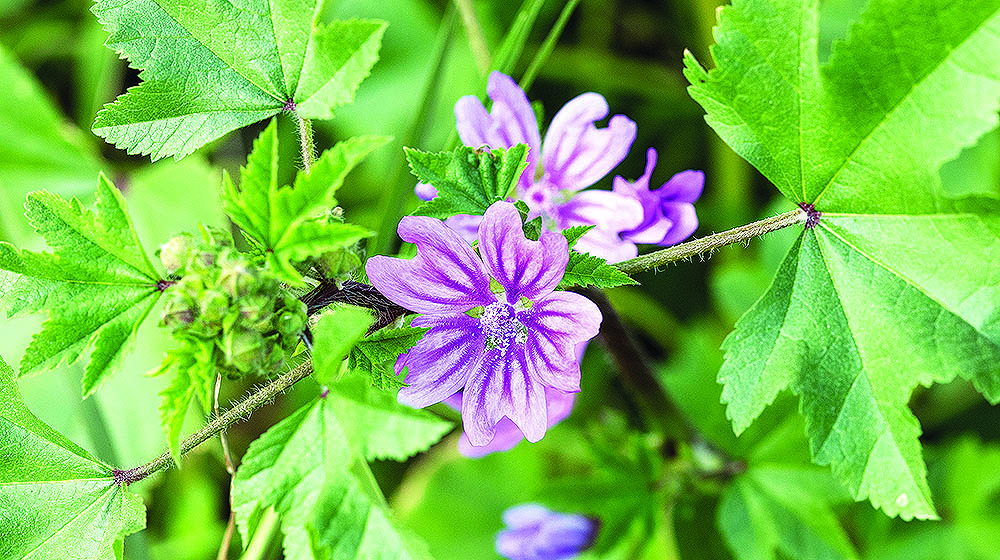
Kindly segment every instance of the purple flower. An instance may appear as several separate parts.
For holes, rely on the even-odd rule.
[[[460,453],[466,457],[477,458],[496,452],[506,451],[511,449],[524,440],[524,436],[518,427],[508,418],[503,418],[494,426],[495,434],[492,440],[483,446],[477,446],[472,444],[467,434],[463,433],[458,444]],[[567,417],[571,412],[575,399],[575,393],[568,393],[550,388],[545,388],[545,398],[547,410],[547,424],[550,428]],[[460,392],[443,401],[448,405],[458,410],[462,410],[462,393]]]
[[[606,128],[598,129],[594,123],[608,116],[609,109],[605,99],[597,93],[585,93],[569,101],[554,117],[542,142],[535,115],[525,93],[509,76],[493,71],[488,80],[487,93],[493,101],[492,111],[488,112],[476,96],[465,96],[456,103],[455,112],[459,135],[465,145],[475,147],[508,148],[521,142],[528,146],[527,167],[519,179],[518,198],[525,201],[531,211],[530,218],[541,216],[549,229],[561,230],[574,225],[595,225],[594,229],[578,241],[576,248],[614,262],[637,256],[635,244],[620,239],[620,232],[639,226],[643,218],[642,207],[635,198],[608,191],[578,192],[603,178],[625,158],[636,136],[636,124],[623,115],[612,116]],[[431,185],[418,184],[417,195],[426,201],[437,194]]]
[[[658,156],[654,148],[647,150],[647,163],[643,175],[632,184],[622,177],[616,176],[614,180],[614,192],[640,200],[644,210],[644,218],[638,226],[622,232],[622,237],[630,242],[663,245],[672,245],[684,240],[697,230],[698,220],[693,203],[701,196],[704,185],[704,173],[700,171],[688,170],[676,174],[666,183],[654,191],[649,189],[649,181]]]
[[[553,512],[540,505],[528,503],[510,508],[504,512],[503,519],[508,528],[498,533],[496,541],[496,549],[499,554],[513,560],[567,560],[573,558],[580,552],[591,546],[595,538],[598,524],[595,520],[581,515]]]
[[[398,392],[399,402],[419,408],[440,402],[463,389],[462,415],[466,433],[472,445],[483,446],[493,440],[496,423],[507,416],[532,443],[542,439],[548,427],[545,388],[578,393],[581,371],[575,351],[577,345],[597,335],[602,314],[590,300],[578,294],[554,290],[564,274],[568,258],[567,242],[562,235],[545,231],[537,242],[525,238],[519,213],[511,202],[496,202],[487,209],[478,232],[478,254],[453,230],[434,218],[407,216],[399,222],[399,237],[417,246],[417,256],[411,260],[379,256],[370,258],[365,268],[373,285],[391,301],[423,315],[413,320],[413,326],[430,328],[424,337],[394,363],[397,374],[407,369],[406,386]]]

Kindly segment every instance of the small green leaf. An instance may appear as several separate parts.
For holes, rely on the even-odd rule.
[[[385,391],[397,389],[403,385],[402,381],[391,371],[391,364],[387,367],[386,362],[394,361],[402,354],[418,342],[429,329],[412,327],[405,327],[397,329],[382,329],[359,341],[351,351],[349,357],[348,368],[369,378],[374,386]]]
[[[603,259],[586,253],[582,254],[571,250],[565,274],[556,289],[565,289],[575,286],[594,286],[603,289],[626,285],[637,285],[638,283],[629,276]]]
[[[514,194],[520,176],[527,165],[527,146],[518,144],[508,149],[479,149],[461,146],[450,152],[429,153],[406,147],[406,158],[414,175],[422,182],[433,185],[439,193],[436,197],[420,206],[414,213],[443,219],[458,214],[482,215],[492,203],[506,199]]]
[[[278,160],[277,121],[273,120],[255,142],[245,167],[241,169],[241,182],[239,190],[229,176],[224,174],[224,206],[228,215],[243,231],[260,245],[260,249],[266,253],[268,266],[285,282],[301,286],[303,280],[292,264],[314,256],[350,246],[372,233],[356,225],[337,222],[325,214],[336,205],[335,193],[351,170],[373,150],[385,144],[385,137],[361,137],[341,142],[321,155],[308,174],[301,171],[297,174],[293,187],[280,185],[277,178]]]
[[[159,374],[174,371],[174,376],[169,385],[160,392],[160,402],[159,410],[161,421],[172,457],[178,467],[181,463],[181,452],[180,448],[181,432],[190,403],[196,396],[202,404],[203,413],[207,414],[212,410],[215,384],[217,376],[213,355],[213,343],[203,343],[193,352],[180,355],[169,353],[160,367],[154,374]]]
[[[280,514],[285,557],[299,559],[412,558],[405,539],[391,521],[391,515],[363,457],[358,454],[359,450],[374,450],[381,439],[367,440],[371,433],[393,424],[366,425],[360,434],[347,434],[342,423],[344,416],[357,412],[357,408],[343,407],[349,400],[331,399],[338,390],[338,385],[324,398],[317,398],[274,426],[251,444],[234,479],[233,502],[237,526],[245,540],[264,510],[272,506]],[[385,415],[368,416],[384,423]]]
[[[596,227],[591,225],[587,226],[583,225],[578,225],[576,226],[572,226],[562,231],[562,233],[567,240],[570,248],[572,249],[575,243],[584,235]]]
[[[363,337],[374,321],[371,313],[366,309],[350,306],[344,306],[323,314],[312,330],[314,335],[313,352],[314,375],[320,384],[329,385],[336,379],[341,363],[350,353],[356,342]]]
[[[30,344],[21,362],[21,376],[54,368],[61,363],[75,363],[89,346],[94,348],[83,378],[83,396],[92,394],[107,376],[120,365],[124,355],[133,343],[135,334],[161,293],[158,285],[161,280],[142,247],[126,209],[124,198],[109,180],[101,174],[98,182],[96,212],[85,209],[77,199],[68,201],[45,191],[31,193],[26,204],[26,217],[54,250],[52,254],[19,250],[7,243],[0,243],[0,268],[20,275],[0,295],[10,317],[45,311],[49,316]]]
[[[121,538],[145,528],[145,508],[140,498],[115,482],[112,469],[35,417],[24,404],[18,391],[12,370],[0,358],[0,489],[0,525],[3,529],[3,537],[0,541],[0,559],[23,559],[110,560],[116,557],[113,548]]]
[[[320,23],[317,19],[323,5],[320,0],[273,0],[246,6],[222,0],[206,0],[194,8],[180,0],[139,0],[127,2],[99,0],[92,10],[110,35],[106,44],[141,71],[141,82],[98,113],[93,129],[99,135],[130,153],[150,154],[154,160],[167,156],[182,157],[229,131],[263,120],[292,107],[301,118],[330,119],[334,108],[350,101],[376,60],[385,26],[384,22],[357,20]]]

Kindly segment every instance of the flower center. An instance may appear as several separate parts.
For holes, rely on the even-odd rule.
[[[486,338],[486,350],[499,349],[502,357],[506,354],[508,348],[512,341],[522,345],[527,339],[527,329],[517,318],[515,309],[510,305],[504,302],[495,302],[485,307],[479,318],[479,325]]]

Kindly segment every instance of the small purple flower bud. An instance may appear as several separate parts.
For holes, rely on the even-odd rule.
[[[508,528],[498,533],[496,541],[496,551],[501,555],[511,560],[570,560],[593,544],[598,528],[598,522],[586,516],[554,512],[538,504],[529,503],[516,506],[505,511],[503,517]]]

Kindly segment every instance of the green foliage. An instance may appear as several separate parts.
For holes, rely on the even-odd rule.
[[[352,371],[368,377],[373,386],[384,391],[393,391],[403,386],[403,381],[397,377],[392,369],[392,364],[400,354],[405,352],[419,341],[429,329],[413,327],[404,327],[396,329],[382,329],[360,340],[351,350],[349,357],[348,368]]]
[[[44,190],[30,194],[26,204],[26,215],[33,226],[56,252],[51,254],[20,250],[7,243],[0,243],[0,268],[19,274],[2,290],[2,299],[9,317],[46,311],[48,318],[33,339],[21,362],[21,376],[53,368],[63,362],[75,363],[88,347],[93,348],[83,379],[83,396],[91,395],[109,374],[119,366],[124,355],[133,342],[136,331],[148,314],[161,293],[159,275],[145,254],[126,209],[124,198],[109,180],[101,174],[98,182],[96,211],[86,210],[76,198],[69,202]]]
[[[426,413],[400,405],[390,396],[371,389],[361,379],[349,379],[330,387],[329,391],[274,426],[250,446],[234,480],[233,505],[239,530],[246,540],[264,510],[272,506],[280,514],[285,556],[292,559],[413,558],[408,541],[394,525],[384,499],[368,468],[366,458],[390,457],[402,459],[427,448],[451,428],[449,424]]]
[[[290,108],[301,118],[331,119],[333,108],[351,101],[357,88],[375,62],[385,25],[381,22],[359,20],[318,23],[322,3],[317,0],[259,0],[248,5],[237,5],[221,0],[211,0],[192,5],[184,0],[143,0],[125,3],[101,0],[92,9],[110,36],[106,44],[141,71],[142,82],[99,112],[93,127],[96,133],[130,153],[150,154],[154,160],[170,155],[182,157],[231,130],[263,120]]]
[[[0,100],[0,191],[4,195],[0,201],[0,223],[9,234],[13,226],[18,226],[24,197],[28,192],[42,186],[54,192],[65,195],[81,195],[91,190],[93,178],[99,171],[98,159],[88,148],[80,131],[66,122],[59,110],[49,99],[34,76],[20,65],[13,55],[0,45],[0,78],[8,91]]]
[[[952,202],[942,197],[938,167],[997,124],[1000,74],[994,60],[981,54],[1000,50],[1000,1],[931,1],[919,4],[897,0],[874,0],[822,67],[817,60],[817,1],[745,0],[721,11],[713,52],[718,68],[706,73],[690,54],[685,59],[691,94],[708,111],[707,120],[726,141],[794,201],[813,203],[823,215],[818,227],[805,231],[787,255],[770,289],[741,320],[725,344],[727,359],[719,375],[736,432],[744,430],[778,393],[788,388],[800,396],[815,462],[829,464],[858,500],[866,498],[892,516],[935,518],[918,439],[921,429],[906,404],[913,387],[967,377],[992,403],[1000,400],[997,366],[1000,351],[1000,217],[996,204],[984,201]]]
[[[314,376],[321,385],[328,385],[338,378],[343,360],[350,354],[356,342],[363,337],[374,321],[370,311],[361,308],[345,306],[323,314],[313,328],[313,354]]]
[[[4,536],[0,541],[0,557],[7,559],[72,560],[113,559],[123,537],[145,528],[145,510],[142,499],[115,483],[112,469],[35,417],[24,404],[15,383],[13,371],[0,359],[0,488],[0,522]]]
[[[492,203],[506,199],[514,194],[519,178],[527,165],[527,146],[518,144],[508,149],[481,149],[461,146],[450,152],[429,153],[411,148],[404,149],[412,172],[420,181],[434,186],[438,193],[435,198],[421,205],[414,213],[443,219],[458,214],[482,215]]]
[[[202,227],[202,241],[186,235],[175,237],[161,247],[160,258],[167,270],[182,277],[167,289],[160,325],[168,328],[179,346],[169,352],[158,372],[177,370],[171,383],[161,394],[160,414],[174,460],[179,463],[180,431],[190,400],[197,395],[205,413],[211,412],[217,376],[222,375],[235,380],[246,375],[267,376],[272,374],[293,354],[306,327],[306,306],[295,297],[282,291],[278,279],[271,273],[255,265],[244,255],[236,251],[227,232]]]
[[[598,257],[585,253],[581,254],[571,250],[565,274],[557,289],[564,289],[575,286],[595,286],[601,289],[606,289],[626,285],[637,285],[638,283],[622,271]]]
[[[302,284],[302,277],[291,264],[329,252],[345,248],[370,235],[368,231],[358,226],[347,224],[330,213],[336,202],[334,195],[348,174],[366,155],[386,142],[384,137],[363,137],[344,141],[323,153],[313,166],[310,173],[298,172],[293,187],[280,185],[277,174],[279,153],[276,119],[272,121],[256,141],[245,168],[241,168],[241,184],[238,190],[228,175],[224,175],[224,206],[231,219],[266,252],[266,263],[283,281],[298,285]]]

